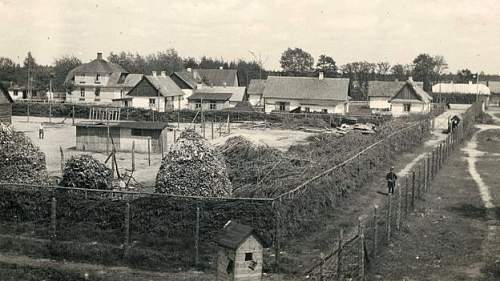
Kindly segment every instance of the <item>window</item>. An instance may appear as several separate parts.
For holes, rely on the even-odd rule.
[[[305,107],[304,110],[306,112],[310,112],[310,107]]]
[[[84,100],[85,98],[85,88],[81,87],[83,88],[80,88],[80,100]]]
[[[216,110],[217,108],[216,102],[215,101],[211,101],[210,104],[210,110]]]
[[[95,95],[96,97],[100,97],[100,88],[96,88],[95,91]]]
[[[411,104],[403,104],[404,110],[404,112],[410,112],[411,108]]]
[[[287,107],[287,103],[285,102],[279,102],[275,105],[277,105],[277,110],[282,111],[286,111]]]
[[[149,101],[150,106],[151,106],[155,105],[155,101],[157,101],[153,98],[150,98]]]
[[[14,96],[18,96],[18,90],[14,90],[13,94]]]
[[[324,113],[328,113],[328,110],[326,109],[322,109],[323,114]]]
[[[196,103],[195,105],[195,109],[201,109],[201,103]]]
[[[125,101],[124,104],[125,107],[129,107],[129,101]]]
[[[245,261],[252,261],[253,259],[253,253],[245,253]]]
[[[100,82],[100,74],[97,74],[96,77],[95,82],[98,82],[96,83]]]

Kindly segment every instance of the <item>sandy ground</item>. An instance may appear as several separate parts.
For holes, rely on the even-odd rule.
[[[15,130],[24,132],[46,155],[47,166],[50,176],[61,176],[61,163],[60,146],[64,153],[64,158],[68,159],[73,155],[91,153],[75,150],[76,142],[76,130],[69,119],[62,123],[63,118],[52,118],[53,124],[44,124],[45,139],[38,139],[38,129],[41,122],[49,122],[48,118],[42,117],[30,117],[30,122],[27,122],[27,117],[15,116],[12,119]],[[306,138],[313,134],[299,131],[267,129],[251,129],[239,128],[244,124],[232,124],[231,134],[219,137],[215,128],[212,141],[212,134],[211,125],[207,125],[205,132],[205,136],[211,142],[217,145],[224,143],[227,138],[238,135],[243,136],[256,144],[265,145],[283,150],[287,150],[291,145],[299,143],[304,143]],[[161,154],[151,154],[151,166],[149,163],[147,154],[142,154],[136,153],[136,170],[134,173],[134,177],[141,185],[148,186],[154,185],[156,175],[161,163]],[[117,152],[117,156],[120,172],[124,172],[131,169],[131,153],[123,152]],[[100,153],[92,152],[92,156],[103,162],[108,156],[104,153]],[[167,137],[168,145],[172,145],[173,135]],[[180,124],[180,129],[184,129],[191,124]],[[202,134],[199,124],[195,126],[196,131]],[[85,121],[77,119],[76,122]],[[217,128],[217,124],[213,127]]]
[[[452,156],[433,182],[430,194],[426,195],[424,202],[419,202],[417,210],[410,220],[404,230],[396,235],[392,244],[371,266],[370,274],[367,280],[438,280],[447,281],[464,280],[487,281],[500,280],[500,207],[500,175],[498,171],[500,167],[499,157],[500,147],[500,122],[496,125],[479,125],[474,137]]]

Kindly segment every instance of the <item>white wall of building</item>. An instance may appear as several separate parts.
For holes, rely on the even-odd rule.
[[[369,105],[370,109],[381,110],[386,109],[390,109],[391,105],[388,97],[369,97]]]
[[[278,110],[278,103],[283,102],[289,103],[289,108],[285,111],[289,111],[299,107],[304,111],[309,107],[309,112],[323,112],[326,110],[327,113],[340,114],[344,114],[348,112],[348,107],[347,102],[340,102],[336,105],[314,105],[302,104],[300,100],[295,100],[277,99],[268,98],[264,99],[265,103],[265,112],[268,113]],[[328,103],[332,103],[329,100]]]
[[[71,93],[66,95],[66,102],[71,103],[88,103],[107,104],[111,104],[114,99],[120,98],[120,91],[113,88],[100,88],[100,93],[98,98],[95,94],[96,87],[75,87]],[[84,90],[84,96],[82,96],[81,88],[85,89]]]
[[[262,101],[262,95],[248,95],[248,99],[249,103],[253,106],[260,106]]]
[[[396,117],[403,116],[411,114],[422,114],[429,113],[431,108],[431,104],[429,103],[410,103],[410,110],[409,112],[404,110],[404,104],[406,103],[401,103],[397,102],[399,103],[392,103],[391,111],[392,115]]]

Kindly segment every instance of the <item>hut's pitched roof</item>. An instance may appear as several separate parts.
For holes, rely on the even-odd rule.
[[[174,96],[185,95],[182,91],[175,83],[171,78],[167,76],[155,75],[146,75],[145,78],[152,83],[153,86],[159,91],[161,95],[166,97],[169,96]]]
[[[174,75],[177,77],[192,89],[196,89],[198,83],[199,82],[194,79],[193,74],[187,71],[178,71],[180,72],[175,72],[170,76]]]
[[[249,84],[247,90],[247,94],[250,95],[262,95],[264,91],[265,87],[266,80],[264,79],[252,79]]]
[[[252,227],[238,223],[234,221],[230,220],[226,224],[222,230],[216,235],[215,239],[216,243],[223,247],[235,250],[239,247],[241,243],[245,241],[250,235],[254,235],[262,244],[264,242],[260,237],[254,230]]]
[[[268,76],[263,94],[264,98],[302,99],[327,100],[344,101],[348,101],[349,79],[345,78],[324,78],[321,80],[316,77],[294,77]]]
[[[9,93],[8,94],[8,90],[0,83],[0,104],[9,103],[14,103],[14,102]]]
[[[395,96],[401,89],[406,83],[406,81],[368,81],[368,97],[386,97],[391,98]],[[416,82],[412,82],[418,87],[423,88],[423,82]]]
[[[412,81],[407,81],[403,83],[405,84],[400,88],[400,90],[406,85],[408,85],[415,93],[418,99],[413,102],[418,102],[429,103],[432,101],[432,97],[414,82]],[[406,100],[401,100],[395,95],[391,98],[391,102],[401,102]]]
[[[484,95],[490,95],[490,90],[487,86],[483,84],[461,83],[439,83],[432,86],[432,93],[451,94],[462,94],[467,95],[465,94],[477,95],[475,94]]]
[[[194,79],[198,81],[198,82],[202,82],[208,85],[215,86],[222,86],[235,87],[239,86],[237,78],[237,70],[233,69],[193,69],[192,72]]]

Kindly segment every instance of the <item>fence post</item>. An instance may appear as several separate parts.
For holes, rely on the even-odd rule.
[[[52,104],[49,100],[49,123],[52,123]]]
[[[364,242],[365,244],[364,238],[364,234],[363,225],[361,219],[362,218],[358,218],[358,232],[360,239],[360,250],[359,248],[360,254],[360,261],[359,259],[360,265],[360,274],[361,280],[365,281],[365,259]]]
[[[401,188],[398,188],[397,192],[398,200],[397,198],[398,204],[397,209],[396,226],[398,231],[400,230],[401,216],[401,204],[402,206],[401,202],[402,198],[401,193]]]
[[[435,150],[433,147],[432,153],[431,166],[431,170],[430,179],[432,180],[434,178],[435,170]]]
[[[412,183],[411,200],[411,206],[413,212],[415,209],[415,179],[416,181],[415,176],[415,171],[412,171]]]
[[[62,148],[60,145],[60,158],[61,164],[60,162],[61,169],[61,173],[64,174],[64,153]]]
[[[75,112],[74,105],[72,105],[72,125],[76,124],[75,123]]]
[[[338,280],[342,280],[342,263],[343,245],[343,232],[344,232],[343,228],[340,229],[339,238],[338,250],[337,259],[337,278]]]
[[[279,263],[280,263],[279,259],[280,251],[280,237],[281,233],[280,232],[280,222],[281,218],[280,215],[280,210],[282,201],[281,196],[278,200],[278,206],[276,206],[274,201],[273,200],[273,204],[275,208],[275,243],[274,247],[275,253],[275,272],[277,272],[279,268]]]
[[[195,239],[195,266],[198,267],[199,263],[199,240],[200,222],[200,210],[199,206],[197,206],[196,211],[196,220]]]
[[[151,166],[151,140],[152,139],[148,138],[148,143],[147,141],[148,147],[148,165]]]
[[[132,160],[131,171],[134,172],[135,170],[135,141],[133,141],[132,143],[131,162]]]
[[[320,257],[321,261],[320,266],[320,281],[323,281],[324,275],[324,265],[325,259],[324,261],[325,256],[323,252],[320,252]]]
[[[51,232],[50,234],[51,240],[56,240],[56,224],[57,226],[56,217],[57,219],[56,213],[56,209],[57,201],[55,197],[52,197],[51,206]]]
[[[392,202],[392,194],[389,194],[388,197],[388,206],[386,222],[387,234],[387,242],[389,245],[391,238],[391,220]]]
[[[378,207],[376,204],[374,207],[374,218],[373,216],[374,221],[373,244],[373,257],[375,258],[377,253],[378,233],[378,219],[377,215],[378,211]]]
[[[407,217],[409,209],[409,203],[408,196],[409,198],[408,183],[408,175],[406,175],[405,178],[405,217]]]
[[[418,178],[417,195],[417,199],[422,199],[421,194],[422,193],[421,191],[423,183],[422,176],[421,168],[422,168],[420,164],[418,166]]]
[[[126,257],[128,255],[130,239],[130,203],[128,202],[127,201],[125,210],[124,227],[125,231],[124,252],[124,256]]]
[[[173,131],[174,132],[173,137],[173,143],[177,142],[176,141],[177,135],[176,137],[177,131],[175,128]]]
[[[214,137],[214,122],[212,119],[211,124],[211,138],[213,141]]]

